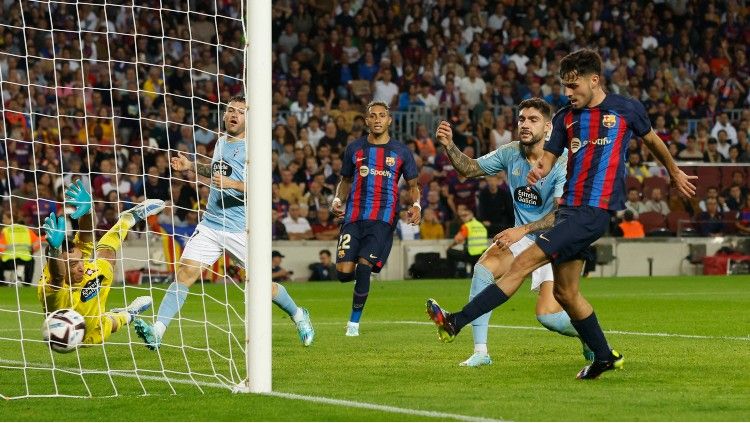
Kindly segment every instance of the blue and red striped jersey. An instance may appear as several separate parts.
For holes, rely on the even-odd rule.
[[[347,202],[344,223],[362,220],[379,220],[393,225],[398,212],[399,196],[398,184],[402,175],[408,180],[418,177],[418,171],[412,152],[401,142],[391,139],[388,143],[381,145],[370,144],[365,136],[354,141],[347,146],[343,157],[342,176],[353,178],[351,190]]]
[[[545,144],[544,149],[560,156],[566,146],[569,151],[567,166],[567,179],[561,201],[563,205],[572,206],[586,205],[609,210],[621,210],[625,208],[626,155],[629,142],[633,135],[643,136],[651,131],[651,124],[646,110],[639,101],[616,94],[608,94],[602,103],[592,108],[575,109],[569,106],[561,108],[553,118],[553,128],[549,139]]]

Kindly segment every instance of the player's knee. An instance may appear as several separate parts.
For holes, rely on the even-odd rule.
[[[176,281],[181,284],[187,286],[192,286],[199,277],[201,273],[201,269],[200,265],[195,265],[183,263],[179,263],[176,274]]]
[[[573,303],[577,294],[575,290],[561,286],[556,284],[554,288],[553,293],[555,300],[563,306],[568,305]]]
[[[338,278],[340,282],[349,282],[354,280],[355,278],[355,273],[353,272],[343,272],[339,271],[338,273],[337,271]]]

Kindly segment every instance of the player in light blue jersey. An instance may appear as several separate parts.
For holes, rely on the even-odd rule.
[[[156,322],[152,325],[138,318],[134,325],[136,332],[151,350],[158,349],[165,332],[171,321],[183,306],[190,287],[200,276],[204,267],[212,266],[227,251],[242,262],[243,268],[246,262],[245,207],[245,98],[233,97],[229,101],[223,117],[226,134],[218,138],[210,164],[194,163],[181,153],[170,161],[172,168],[177,171],[194,171],[199,175],[211,178],[210,192],[203,218],[186,244],[176,270],[175,279],[170,285],[159,307]],[[273,282],[273,302],[287,313],[295,323],[303,346],[309,346],[313,341],[315,333],[307,310],[297,306],[283,286]]]
[[[532,186],[527,184],[526,177],[534,164],[543,154],[544,140],[552,128],[550,105],[537,97],[520,102],[518,124],[519,139],[477,159],[468,158],[453,144],[451,126],[446,122],[441,122],[436,137],[446,149],[449,158],[458,172],[467,177],[475,177],[495,175],[502,171],[506,172],[514,206],[515,226],[500,233],[495,237],[495,241],[484,253],[474,268],[469,300],[507,272],[514,257],[534,243],[536,232],[551,227],[554,222],[554,214],[566,181],[566,154],[562,155],[549,175]],[[547,264],[533,271],[531,289],[539,293],[535,310],[538,321],[549,330],[577,338],[578,334],[573,327],[568,316],[553,295],[553,274],[551,266]],[[459,365],[474,367],[492,364],[487,348],[488,323],[492,312],[488,312],[471,322],[474,341],[474,354]],[[584,344],[584,355],[589,361],[594,357]]]

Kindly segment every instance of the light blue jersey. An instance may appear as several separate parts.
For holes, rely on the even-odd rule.
[[[233,189],[221,189],[211,184],[210,192],[202,223],[212,229],[235,233],[244,231],[245,223],[244,193]],[[228,142],[226,136],[222,136],[217,141],[212,159],[212,173],[218,172],[234,180],[245,181],[245,144],[244,140]]]
[[[518,226],[539,220],[556,207],[555,199],[562,197],[566,176],[567,150],[560,156],[547,176],[539,181],[533,186],[529,186],[526,181],[531,165],[521,151],[520,142],[515,141],[500,147],[496,150],[477,159],[478,164],[483,171],[489,175],[494,175],[502,170],[506,172],[514,207],[515,225]],[[535,235],[529,233],[528,238],[535,239]]]

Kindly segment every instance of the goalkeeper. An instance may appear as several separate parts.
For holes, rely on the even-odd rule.
[[[146,217],[160,212],[165,206],[162,200],[147,200],[127,211],[120,214],[120,218],[95,246],[93,240],[93,218],[91,214],[92,198],[79,179],[65,190],[66,201],[76,209],[69,217],[79,220],[79,230],[72,243],[66,242],[65,216],[55,216],[53,212],[45,220],[43,226],[48,244],[46,261],[38,287],[38,297],[46,314],[65,308],[73,309],[84,317],[86,328],[83,344],[100,344],[107,340],[111,334],[132,321],[134,316],[150,308],[153,300],[150,296],[139,296],[127,307],[104,312],[113,277],[113,269],[117,252],[130,229]]]

